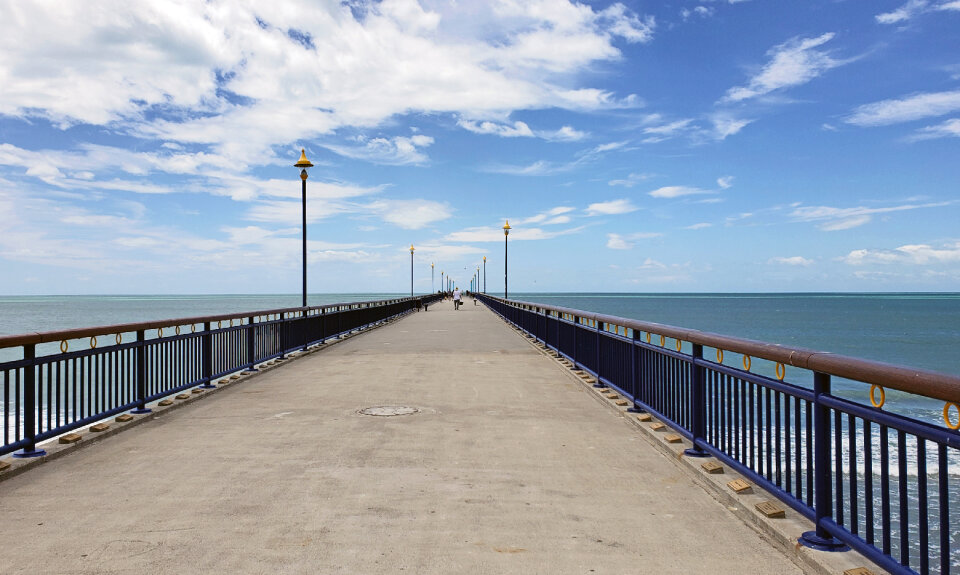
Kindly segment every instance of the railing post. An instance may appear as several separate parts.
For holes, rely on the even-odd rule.
[[[201,337],[202,345],[202,379],[204,383],[198,387],[202,388],[209,389],[216,387],[211,383],[213,376],[213,345],[210,321],[204,324],[204,332]]]
[[[23,425],[24,437],[29,443],[21,450],[13,455],[17,458],[32,458],[46,455],[45,450],[36,448],[36,366],[34,361],[36,357],[35,350],[35,344],[25,344],[23,348],[23,359],[30,362],[24,366],[23,388],[24,392],[24,418]]]
[[[138,402],[137,408],[130,412],[134,414],[145,414],[153,411],[146,407],[146,399],[147,395],[146,382],[146,355],[145,330],[137,330],[137,345],[135,348],[136,391]]]
[[[691,372],[691,430],[693,437],[693,446],[684,451],[685,456],[698,457],[707,457],[710,455],[697,445],[697,441],[704,441],[706,433],[706,387],[704,379],[704,370],[699,364],[703,357],[703,346],[699,344],[692,344],[692,353],[690,366]]]
[[[602,381],[602,372],[601,367],[602,363],[601,358],[601,333],[600,333],[602,322],[595,320],[595,325],[596,355],[595,353],[596,361],[596,382],[592,387],[599,388],[605,388],[606,386]]]
[[[256,331],[255,318],[251,316],[248,319],[247,335],[246,339],[247,345],[247,352],[248,361],[246,369],[251,371],[255,371],[256,355],[256,342],[255,333]]]
[[[814,372],[814,427],[813,431],[814,449],[814,504],[816,530],[804,532],[798,541],[802,545],[822,551],[845,551],[850,549],[830,534],[822,524],[823,520],[832,520],[833,513],[832,500],[832,467],[830,410],[820,402],[823,395],[829,396],[831,392],[831,380],[829,374]]]
[[[627,411],[634,413],[641,413],[645,410],[638,405],[639,387],[638,361],[637,360],[638,349],[637,342],[640,341],[640,331],[636,329],[631,328],[632,336],[632,340],[630,345],[631,353],[630,370],[631,368],[630,383],[630,392],[632,397],[633,405]]]

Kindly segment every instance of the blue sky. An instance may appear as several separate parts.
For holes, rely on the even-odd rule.
[[[301,272],[300,181],[294,163],[303,147],[314,165],[307,184],[310,292],[403,292],[409,289],[409,245],[414,244],[416,291],[439,288],[441,270],[465,287],[486,255],[487,291],[503,292],[503,221],[510,221],[510,290],[643,292],[960,291],[960,0],[575,2],[563,0],[415,0],[291,2],[214,1],[74,2],[0,0],[0,294],[299,293]]]

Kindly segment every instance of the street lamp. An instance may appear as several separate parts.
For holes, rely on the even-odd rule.
[[[504,233],[505,237],[505,258],[504,262],[505,284],[504,299],[508,299],[508,284],[507,280],[508,264],[507,256],[508,252],[507,245],[507,239],[509,232],[511,228],[507,219],[503,228]]]
[[[487,259],[485,255],[483,258],[483,293],[485,294],[487,290],[486,285],[486,261]]]
[[[415,296],[414,295],[414,253],[415,249],[412,243],[410,247],[411,261],[411,297]]]
[[[305,149],[302,148],[301,156],[297,163],[293,165],[301,169],[300,177],[302,181],[302,266],[303,270],[302,277],[302,307],[307,307],[307,244],[306,233],[307,229],[306,208],[306,195],[308,174],[307,169],[314,166],[305,155]]]
[[[445,292],[446,291],[445,287],[444,278],[444,272],[442,269],[441,274],[441,290]]]
[[[431,294],[435,293],[434,272],[434,264],[432,261],[431,266]]]

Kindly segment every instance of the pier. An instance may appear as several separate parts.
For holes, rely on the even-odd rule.
[[[717,460],[686,455],[695,446],[648,414],[631,413],[640,395],[627,402],[581,365],[513,327],[484,306],[469,300],[456,312],[451,302],[433,302],[424,313],[397,303],[386,323],[370,316],[372,330],[335,314],[372,314],[361,306],[344,307],[312,320],[337,326],[336,335],[300,348],[291,332],[267,331],[297,350],[274,353],[262,346],[263,334],[232,339],[273,357],[265,362],[237,352],[233,376],[201,377],[170,392],[185,392],[158,403],[159,392],[142,402],[148,411],[98,433],[86,427],[76,429],[72,442],[24,446],[23,452],[46,451],[46,457],[15,459],[0,475],[5,522],[0,523],[5,573],[45,572],[440,573],[845,573],[884,573],[855,552],[829,553],[796,545],[796,540],[815,525],[793,509],[785,509],[750,476],[726,466],[725,475],[711,475],[701,463]],[[784,517],[763,518],[762,503],[772,503]],[[753,487],[739,494],[728,483],[740,479]],[[243,326],[215,328],[252,334],[255,322]],[[124,411],[139,400],[128,398]]]

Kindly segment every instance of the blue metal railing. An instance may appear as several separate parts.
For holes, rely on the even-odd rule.
[[[492,310],[598,379],[598,385],[611,386],[634,402],[634,409],[654,413],[693,443],[688,456],[714,456],[761,486],[814,523],[816,529],[799,537],[800,544],[826,550],[843,550],[847,544],[892,573],[948,574],[960,567],[960,432],[960,377],[910,369],[870,361],[546,305],[477,295]],[[943,421],[939,423],[893,412],[884,403],[885,390],[896,390],[943,402]],[[871,384],[869,405],[832,392],[834,381]],[[801,369],[799,379],[808,379],[807,385],[785,382],[786,366]],[[724,351],[741,359],[742,367],[724,364]],[[704,348],[713,349],[713,359],[704,355]]]
[[[238,371],[254,369],[256,365],[418,309],[440,298],[439,294],[420,297],[221,315],[0,337],[0,349],[20,348],[22,358],[0,363],[0,393],[2,397],[3,443],[0,455],[16,452],[14,457],[31,457],[45,454],[36,444],[125,411],[148,413],[147,404],[193,387],[213,387],[212,381]],[[79,341],[87,349],[69,350],[70,343]],[[98,345],[98,338],[106,336],[111,345]],[[124,334],[136,334],[132,340],[124,342]],[[38,355],[38,349],[51,352]]]

